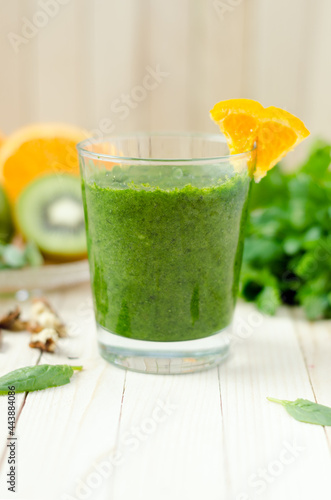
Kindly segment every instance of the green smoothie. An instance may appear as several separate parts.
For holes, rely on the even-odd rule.
[[[83,181],[83,196],[85,209],[91,277],[97,322],[108,331],[125,337],[151,341],[181,341],[202,338],[215,334],[227,326],[231,321],[236,298],[241,261],[250,181],[248,173],[242,174],[234,172],[231,166],[208,165],[183,168],[169,165],[114,167],[110,170],[97,173],[87,181]]]

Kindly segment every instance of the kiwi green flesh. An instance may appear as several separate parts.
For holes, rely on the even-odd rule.
[[[35,242],[42,252],[53,257],[78,258],[86,254],[86,242],[84,218],[80,178],[67,174],[54,174],[41,177],[29,184],[21,194],[16,205],[16,218],[18,226],[24,237]]]

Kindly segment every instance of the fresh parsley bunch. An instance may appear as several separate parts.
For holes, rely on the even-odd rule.
[[[247,301],[254,301],[259,309],[268,314],[274,314],[280,304],[301,305],[308,319],[313,320],[331,317],[331,171],[331,145],[318,140],[306,162],[295,173],[284,173],[278,165],[259,183],[252,186],[250,213],[246,237],[241,278],[241,294]]]

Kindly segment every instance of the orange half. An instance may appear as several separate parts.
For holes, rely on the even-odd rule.
[[[308,136],[309,132],[301,120],[285,110],[272,106],[265,108],[256,101],[248,99],[232,99],[218,102],[211,111],[211,117],[218,125],[221,131],[226,137],[231,155],[252,150],[256,141],[257,150],[256,165],[254,172],[254,177],[257,182],[290,151],[294,149],[300,142]]]
[[[0,183],[2,183],[11,201],[15,201],[20,193],[26,186],[30,182],[40,175],[47,173],[65,172],[79,175],[79,169],[78,157],[76,149],[76,144],[87,137],[87,133],[76,127],[65,124],[57,123],[42,123],[29,125],[20,129],[7,137],[0,149]]]
[[[1,147],[5,140],[5,138],[4,134],[0,131],[0,147]]]

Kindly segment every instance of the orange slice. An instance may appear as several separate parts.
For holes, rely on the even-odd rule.
[[[78,175],[79,171],[78,156],[76,150],[76,143],[87,137],[87,133],[76,127],[65,124],[57,123],[41,123],[29,125],[20,129],[9,136],[4,142],[0,150],[0,183],[2,183],[11,201],[15,201],[19,194],[28,183],[40,175],[47,173],[66,172]]]
[[[282,109],[272,106],[265,108],[256,101],[248,99],[232,99],[218,102],[211,111],[211,118],[218,124],[221,131],[226,137],[231,155],[252,150],[256,141],[256,166],[254,172],[254,177],[257,182],[290,151],[310,134],[302,121],[290,113]]]
[[[1,147],[5,140],[5,137],[1,131],[0,132],[0,147]]]

